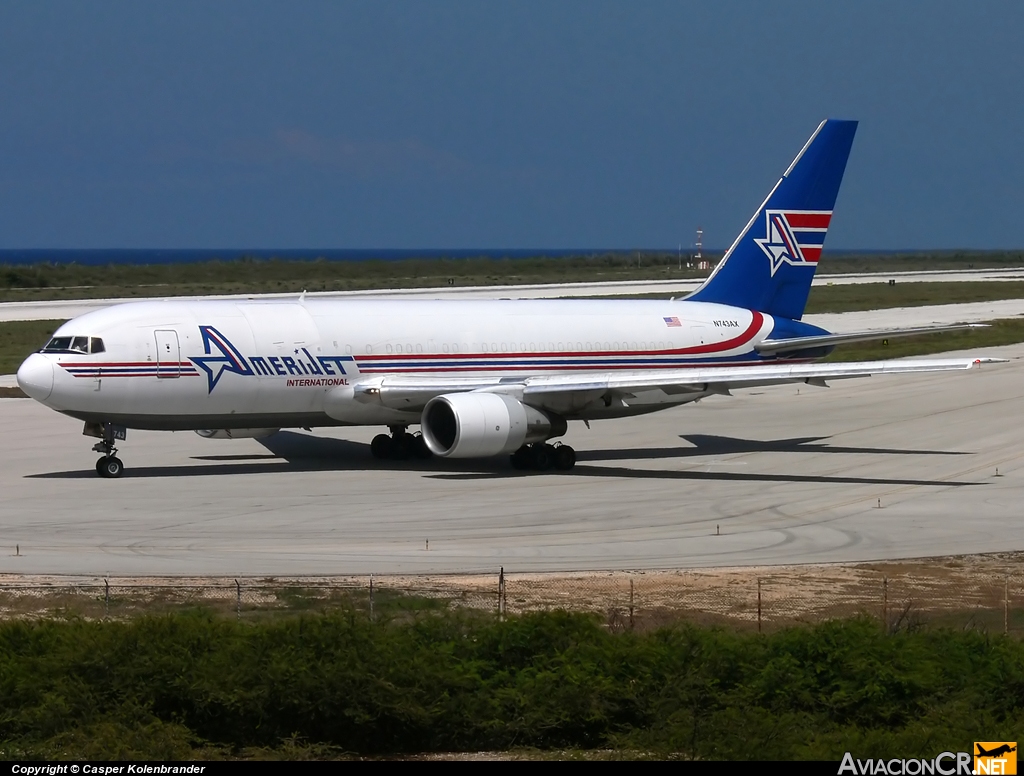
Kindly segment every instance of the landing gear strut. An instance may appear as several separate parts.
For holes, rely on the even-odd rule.
[[[564,444],[551,445],[539,442],[531,445],[525,445],[510,456],[510,460],[513,467],[520,470],[526,470],[545,471],[553,468],[564,471],[571,470],[576,464],[576,455],[574,450],[571,446]]]
[[[114,428],[109,424],[104,424],[102,440],[93,446],[93,451],[102,453],[102,457],[97,460],[95,468],[98,475],[104,478],[117,478],[122,475],[124,468],[122,461],[116,457],[115,436]]]
[[[421,434],[410,435],[405,426],[393,426],[389,428],[391,435],[382,434],[375,436],[371,443],[371,452],[374,457],[380,460],[406,460],[411,458],[424,459],[430,458],[432,454]]]

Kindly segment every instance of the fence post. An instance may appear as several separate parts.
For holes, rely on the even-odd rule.
[[[634,581],[632,577],[630,579],[630,589],[629,612],[629,624],[630,630],[634,630]]]
[[[240,620],[241,610],[241,588],[239,580],[235,578],[236,592],[236,619]]]
[[[757,618],[758,632],[762,633],[762,582],[759,577],[757,580]]]
[[[374,581],[371,573],[369,583],[369,617],[371,622],[375,621],[374,620]]]
[[[1004,635],[1008,634],[1008,608],[1009,610],[1008,601],[1008,574],[1004,578]]]
[[[105,619],[109,617],[109,579],[105,578],[104,580],[105,592],[105,598],[104,617]]]
[[[498,590],[498,609],[499,619],[503,619],[506,612],[505,580],[504,576],[503,567],[500,567]]]
[[[887,576],[883,576],[883,592],[882,615],[882,621],[883,627],[887,632],[888,628],[887,611],[888,592],[887,588],[888,584]]]

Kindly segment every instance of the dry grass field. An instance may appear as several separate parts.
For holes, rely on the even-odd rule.
[[[597,613],[611,629],[649,628],[681,620],[749,629],[768,629],[866,614],[883,620],[891,630],[927,625],[1024,632],[1024,552],[843,565],[784,566],[662,571],[620,571],[561,574],[500,574],[464,576],[385,576],[369,577],[213,578],[96,578],[0,574],[0,617],[125,617],[199,607],[242,618],[261,618],[350,607],[378,617],[405,616],[416,611],[461,607],[512,614],[531,611],[559,609]]]

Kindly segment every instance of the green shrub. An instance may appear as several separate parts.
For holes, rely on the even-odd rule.
[[[120,622],[18,621],[0,623],[0,736],[6,757],[170,759],[228,754],[267,756],[286,751],[314,756],[513,748],[612,748],[698,758],[838,758],[849,749],[866,756],[933,756],[944,749],[965,747],[971,740],[1018,740],[1024,732],[1024,646],[1015,639],[981,633],[925,629],[888,635],[871,619],[839,621],[762,636],[683,624],[646,633],[610,633],[592,616],[560,612],[529,614],[498,621],[487,614],[439,611],[375,623],[354,610],[243,623],[198,612]]]

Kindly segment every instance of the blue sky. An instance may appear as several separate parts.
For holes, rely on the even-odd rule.
[[[0,6],[0,248],[211,247],[455,248],[550,247],[662,248],[691,243],[699,225],[708,245],[726,247],[823,117],[861,120],[826,249],[1024,248],[1024,54],[1017,38],[1024,27],[1024,4],[1017,2],[587,2],[259,2],[60,2],[8,0]]]

